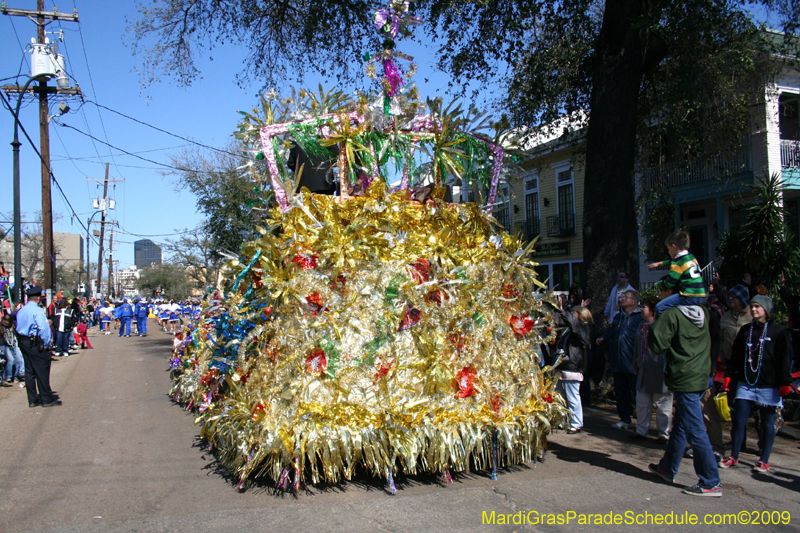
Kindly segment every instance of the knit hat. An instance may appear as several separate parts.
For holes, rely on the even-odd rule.
[[[768,296],[759,294],[755,296],[750,300],[750,304],[756,303],[763,308],[767,315],[771,315],[773,312],[773,302]]]
[[[743,284],[739,284],[732,287],[728,292],[729,297],[732,294],[738,298],[742,301],[744,307],[747,307],[749,304],[749,291],[747,287]]]

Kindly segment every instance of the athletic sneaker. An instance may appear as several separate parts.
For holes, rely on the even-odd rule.
[[[729,456],[724,458],[718,463],[719,468],[727,469],[738,464],[739,460]]]
[[[758,460],[754,466],[753,465],[752,471],[756,472],[765,473],[769,471],[769,465],[759,460],[759,462]]]
[[[657,475],[663,480],[668,483],[674,483],[674,478],[671,477],[660,468],[659,464],[649,464],[649,468],[651,472],[655,473]]]
[[[722,497],[722,488],[721,484],[717,484],[717,485],[711,488],[703,488],[698,484],[691,487],[688,487],[682,490],[683,493],[695,496],[714,497]]]
[[[628,425],[629,424],[621,420],[617,422],[612,424],[611,427],[615,429],[622,429],[627,427]]]

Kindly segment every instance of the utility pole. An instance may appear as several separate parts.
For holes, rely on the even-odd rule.
[[[98,270],[97,275],[98,291],[103,292],[101,291],[102,281],[102,265],[103,257],[104,235],[105,222],[106,212],[104,202],[102,212],[101,219],[100,238],[98,260]],[[103,200],[105,202],[107,198],[109,170],[109,163],[106,163],[105,168],[105,172]]]
[[[52,301],[52,296],[55,291],[55,268],[56,260],[54,246],[50,176],[49,123],[48,94],[42,90],[38,93],[39,103],[41,170],[42,200],[42,222],[44,254],[44,288],[52,291],[48,296],[48,301]],[[37,39],[39,44],[45,44],[45,35],[44,0],[37,0]],[[47,80],[39,81],[39,88],[41,89],[47,86]]]
[[[109,179],[109,163],[105,164],[105,176],[103,180],[103,199],[96,198],[93,202],[93,207],[98,210],[101,214],[99,242],[99,249],[97,267],[97,281],[99,290],[102,284],[102,266],[103,262],[104,230],[106,224],[118,225],[116,222],[106,222],[107,209],[115,209],[115,204],[114,200],[108,198],[108,183],[124,182],[126,180],[113,180]],[[102,180],[87,178],[87,181],[100,181]]]
[[[113,271],[113,227],[110,234],[109,247],[108,274],[108,282],[109,294],[111,298],[116,298],[116,291],[114,290]]]
[[[80,88],[47,87],[47,80],[39,80],[39,87],[30,87],[31,91],[38,94],[39,105],[41,171],[42,199],[42,217],[44,256],[44,276],[43,285],[48,292],[48,301],[51,301],[52,295],[55,290],[55,273],[56,257],[53,238],[49,136],[49,118],[48,93],[75,95],[81,95]],[[37,0],[37,11],[9,8],[3,0],[0,12],[5,15],[26,17],[33,20],[34,15],[37,26],[37,43],[43,45],[47,43],[45,28],[48,21],[61,20],[79,22],[77,8],[70,14],[60,14],[54,6],[52,12],[44,12],[44,0]],[[17,86],[3,86],[5,93],[20,92],[25,89]],[[15,279],[21,279],[21,273],[15,272]],[[56,52],[55,57],[57,63],[59,58]],[[24,97],[21,93],[19,98]],[[64,80],[68,82],[65,75]]]

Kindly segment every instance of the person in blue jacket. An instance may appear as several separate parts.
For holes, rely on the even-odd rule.
[[[143,299],[136,303],[134,310],[134,315],[136,319],[137,327],[139,336],[147,336],[147,321],[149,309],[146,300]]]
[[[130,337],[131,326],[131,322],[133,315],[133,308],[129,303],[127,298],[124,298],[122,304],[116,309],[120,310],[118,314],[120,321],[119,337]]]
[[[617,410],[620,420],[611,425],[616,429],[621,429],[632,424],[631,416],[634,410],[636,391],[636,378],[633,365],[636,351],[635,342],[638,331],[641,327],[643,319],[639,306],[639,293],[634,290],[626,290],[620,297],[620,312],[615,315],[611,327],[602,335],[596,341],[598,345],[604,342],[609,342],[608,366],[613,375],[615,397],[617,405]]]

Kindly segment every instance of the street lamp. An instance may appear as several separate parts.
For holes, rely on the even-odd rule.
[[[19,157],[19,148],[21,144],[18,139],[19,112],[24,94],[31,83],[35,81],[45,81],[51,78],[53,74],[47,73],[41,73],[29,78],[21,90],[14,114],[14,136],[12,144],[13,158],[13,188],[14,248],[14,272],[15,278],[13,298],[15,303],[22,301],[21,296],[21,226],[20,203],[20,180]]]

